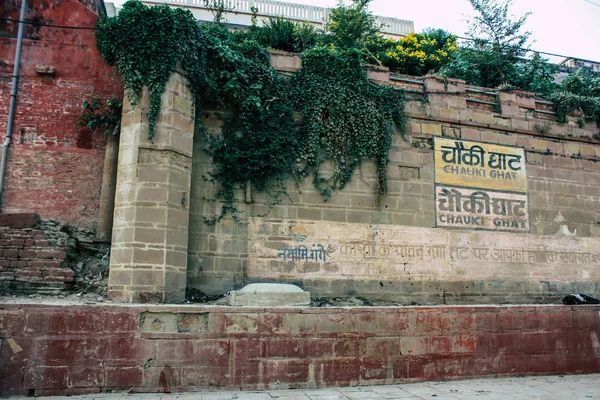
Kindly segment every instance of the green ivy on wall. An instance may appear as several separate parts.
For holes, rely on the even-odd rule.
[[[550,98],[553,102],[557,121],[564,123],[567,122],[567,113],[575,111],[579,113],[581,117],[580,121],[581,125],[585,121],[596,121],[600,127],[600,77],[591,73],[586,70],[578,70],[577,72],[568,76],[558,85],[556,90],[550,94]]]
[[[217,215],[215,221],[220,219],[229,212],[235,217],[237,211],[234,205],[234,189],[250,181],[255,191],[271,193],[279,201],[287,186],[287,179],[294,178],[296,169],[294,152],[298,149],[298,132],[294,121],[292,104],[289,99],[289,84],[271,68],[269,57],[265,50],[252,41],[245,41],[240,44],[230,43],[226,46],[221,44],[209,65],[220,71],[215,82],[216,97],[226,112],[220,135],[208,138],[214,169],[211,177],[220,184],[216,197],[224,203],[221,213]]]
[[[121,76],[130,100],[135,107],[143,86],[147,87],[150,94],[150,106],[148,111],[149,139],[154,137],[156,120],[160,112],[161,96],[170,77],[179,62],[190,81],[193,90],[199,90],[205,81],[205,60],[206,38],[198,28],[195,20],[189,11],[165,6],[148,7],[137,1],[127,1],[116,18],[101,17],[98,22],[97,31],[97,44],[106,62],[116,66]]]
[[[212,220],[217,221],[230,211],[236,217],[234,190],[250,181],[255,190],[271,193],[284,193],[289,179],[299,179],[312,174],[314,186],[327,198],[336,190],[342,190],[365,159],[374,159],[378,170],[377,195],[386,194],[388,157],[395,128],[404,135],[404,97],[400,91],[374,84],[368,80],[362,66],[363,54],[354,49],[344,51],[322,48],[307,50],[303,55],[303,67],[291,79],[281,76],[271,67],[269,56],[264,48],[247,33],[233,34],[220,24],[198,24],[189,11],[162,6],[148,7],[135,0],[129,0],[116,18],[100,18],[98,25],[98,45],[106,61],[116,66],[133,103],[137,101],[143,87],[149,87],[151,105],[148,111],[149,139],[153,138],[165,86],[173,71],[179,66],[189,81],[198,108],[205,102],[217,103],[225,112],[221,133],[217,135],[207,135],[213,162],[212,179],[219,184],[217,199],[223,202],[222,212]],[[326,160],[332,160],[334,173],[325,178],[321,167]],[[302,116],[299,122],[293,116],[298,110]]]
[[[394,125],[404,135],[405,131],[404,100],[402,93],[391,88],[375,84],[369,81],[361,65],[361,53],[355,50],[340,51],[322,48],[305,51],[302,56],[302,67],[293,78],[292,82],[295,104],[304,117],[301,132],[302,142],[298,152],[301,162],[300,174],[307,177],[312,172],[314,186],[326,197],[330,197],[333,191],[341,189],[350,181],[355,170],[360,167],[365,158],[374,159],[377,165],[378,179],[377,195],[384,195],[387,191],[387,169]],[[333,173],[327,177],[323,176],[321,167],[327,159],[333,162]]]

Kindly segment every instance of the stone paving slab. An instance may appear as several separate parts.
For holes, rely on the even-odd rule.
[[[355,399],[422,400],[577,400],[600,399],[600,374],[545,376],[476,379],[446,382],[425,382],[393,385],[313,389],[302,390],[298,389],[244,392],[240,391],[205,392],[167,394],[136,394],[112,393],[72,396],[37,397],[38,400],[235,400],[351,400]],[[30,400],[30,397],[12,396],[9,400]]]

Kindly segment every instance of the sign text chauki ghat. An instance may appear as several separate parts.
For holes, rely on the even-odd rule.
[[[521,171],[521,155],[496,152],[486,152],[480,145],[474,145],[467,149],[462,142],[455,141],[455,147],[445,146],[441,146],[442,151],[441,158],[447,164],[443,168],[446,173],[450,174],[486,177],[486,175],[491,178],[498,179],[515,180],[517,176],[517,171]],[[490,170],[478,167],[484,167],[487,165]]]
[[[491,192],[481,191],[473,191],[469,194],[469,189],[446,188],[440,185],[437,195],[438,223],[451,226],[457,224],[484,227],[527,229],[526,195],[509,195],[498,193],[493,193],[494,197],[489,196]],[[486,215],[493,218],[487,220]]]
[[[527,188],[527,179],[524,163],[524,150],[520,148],[484,143],[436,138],[434,145],[435,149],[435,178],[436,226],[445,227],[528,232],[529,226]]]

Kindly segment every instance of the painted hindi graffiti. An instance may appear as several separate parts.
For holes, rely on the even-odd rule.
[[[556,237],[532,235],[517,235],[503,231],[486,231],[426,228],[386,224],[366,224],[303,220],[289,220],[282,224],[281,219],[252,218],[248,227],[248,276],[276,279],[280,277],[295,279],[300,276],[315,278],[353,280],[370,279],[409,280],[419,278],[427,280],[455,280],[516,279],[527,281],[555,280],[561,282],[595,282],[600,280],[600,251],[595,237]],[[455,211],[460,206],[459,216],[465,209],[481,213],[486,219],[493,219],[528,218],[525,198],[514,194],[489,191],[458,188],[460,195],[448,193],[442,206],[449,208],[452,195]],[[489,199],[481,194],[482,191],[489,193]]]
[[[529,232],[529,221],[527,187],[527,179],[525,165],[524,150],[520,148],[442,138],[435,138],[434,146],[435,152],[435,194],[436,226],[449,228],[476,229],[517,232]]]
[[[320,244],[313,244],[310,251],[305,245],[301,245],[293,247],[285,248],[281,248],[277,249],[277,257],[282,259],[285,261],[304,261],[327,262],[327,254],[325,248]]]
[[[353,256],[365,259],[380,259],[384,258],[395,259],[399,261],[408,260],[423,260],[431,263],[437,260],[459,261],[472,260],[493,262],[524,264],[564,264],[581,265],[600,264],[600,253],[596,253],[580,251],[560,251],[550,250],[548,246],[540,245],[536,248],[495,248],[484,246],[461,246],[382,243],[375,245],[369,242],[342,242],[339,248],[340,257],[345,258]]]

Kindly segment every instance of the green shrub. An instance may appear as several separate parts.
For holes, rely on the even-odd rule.
[[[575,111],[580,113],[584,120],[591,121],[597,121],[600,125],[600,77],[597,76],[584,69],[581,69],[567,77],[558,85],[557,90],[552,93],[550,97],[554,104],[554,109],[558,122],[567,122],[567,113]]]
[[[457,48],[456,43],[456,37],[443,30],[430,30],[422,33],[412,33],[402,38],[396,42],[386,51],[380,56],[382,60],[383,65],[389,67],[390,71],[398,73],[421,76],[431,72],[435,72],[451,61]]]
[[[337,7],[331,9],[326,26],[326,31],[331,35],[327,38],[331,40],[330,44],[339,49],[364,49],[368,39],[376,35],[380,27],[376,25],[375,18],[367,8],[371,0],[352,0],[349,6],[346,5],[340,0]]]
[[[537,95],[543,97],[548,97],[557,89],[557,85],[554,79],[554,75],[558,69],[556,65],[548,63],[546,59],[543,59],[540,55],[536,53],[533,58],[525,62],[522,62],[517,65],[513,82],[515,86],[523,90],[533,92]]]

